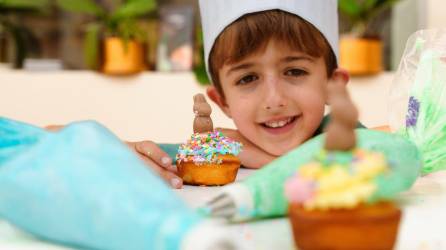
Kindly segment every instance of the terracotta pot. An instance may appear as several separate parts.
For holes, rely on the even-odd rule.
[[[144,60],[145,56],[144,49],[142,44],[136,41],[132,40],[125,45],[123,40],[119,38],[115,37],[109,37],[104,40],[103,45],[103,63],[102,70],[105,74],[116,75],[125,75],[134,74],[143,71],[145,68],[145,64]]]
[[[382,41],[378,39],[369,39],[359,38],[351,36],[342,36],[340,42],[340,66],[345,69],[348,70],[351,75],[366,75],[375,74],[381,72],[383,68],[382,57]]]

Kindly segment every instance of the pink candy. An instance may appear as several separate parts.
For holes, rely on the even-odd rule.
[[[289,179],[285,184],[285,195],[291,203],[303,203],[311,199],[314,195],[315,185],[313,181],[307,180],[299,176],[295,176],[295,177]]]

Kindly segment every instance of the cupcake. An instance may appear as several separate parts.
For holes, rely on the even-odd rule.
[[[199,94],[194,97],[194,103],[193,110],[195,114],[195,118],[193,124],[194,133],[188,141],[180,146],[176,158],[176,163],[178,171],[178,175],[182,178],[184,183],[194,185],[203,185],[208,186],[223,185],[234,182],[241,162],[237,156],[241,150],[241,143],[225,136],[219,131],[213,129],[213,125],[210,116],[212,111],[210,106],[206,101],[202,94]]]
[[[296,244],[299,249],[307,250],[326,249],[340,250],[351,249],[393,249],[397,234],[401,213],[400,209],[391,201],[376,201],[374,195],[378,187],[375,179],[389,171],[384,154],[357,149],[351,152],[328,152],[324,150],[316,157],[314,161],[300,167],[295,176],[289,179],[285,185],[285,194],[289,202],[289,215]]]
[[[318,154],[314,156],[312,161],[298,168],[297,172],[285,184],[285,195],[289,202],[289,216],[295,241],[298,248],[304,250],[330,249],[335,250],[353,250],[360,249],[364,250],[393,249],[396,240],[401,213],[400,209],[387,196],[385,201],[379,194],[379,179],[385,176],[390,170],[385,156],[381,152],[368,151],[356,148],[356,138],[354,129],[357,121],[358,113],[350,99],[344,85],[334,83],[329,86],[328,96],[331,107],[331,121],[327,128],[324,147]]]
[[[241,144],[225,136],[219,131],[204,133],[194,133],[188,141],[180,146],[176,158],[176,162],[179,175],[186,184],[211,186],[216,185],[223,185],[234,182],[240,165],[240,161],[237,156],[241,149]]]

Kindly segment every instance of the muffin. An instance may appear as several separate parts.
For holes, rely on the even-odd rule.
[[[392,249],[396,241],[401,211],[391,200],[381,200],[375,196],[378,189],[378,179],[389,171],[387,161],[382,153],[355,149],[351,151],[329,151],[323,150],[315,157],[314,161],[300,167],[295,175],[285,183],[285,194],[289,202],[289,216],[295,242],[298,248],[304,250],[330,249],[335,250],[354,250],[361,249],[365,250]]]
[[[176,158],[176,163],[179,175],[183,180],[184,183],[194,185],[203,185],[208,186],[223,185],[234,182],[240,165],[240,159],[236,156],[240,153],[242,145],[238,142],[225,136],[219,131],[215,131],[204,133],[194,133],[188,141],[180,146]]]

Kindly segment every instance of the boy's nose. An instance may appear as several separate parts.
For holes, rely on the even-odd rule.
[[[265,87],[265,94],[264,103],[263,105],[266,110],[275,110],[283,108],[287,105],[286,99],[286,95],[284,91],[283,87],[280,82],[276,77],[272,76],[268,76],[266,79]]]

